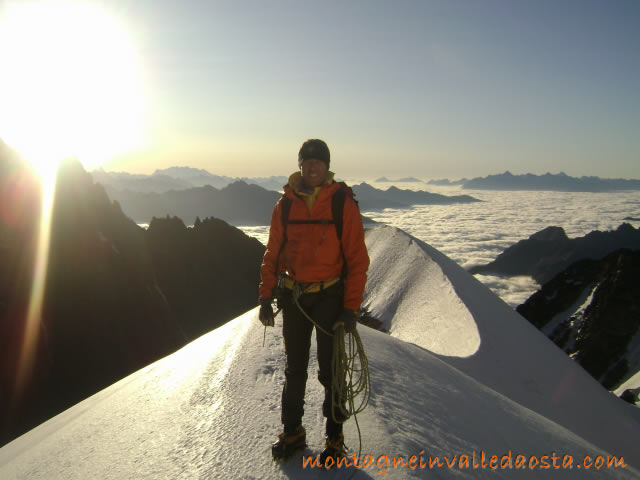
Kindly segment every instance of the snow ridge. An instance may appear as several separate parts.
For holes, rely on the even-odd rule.
[[[455,292],[475,324],[481,341],[475,352],[465,357],[436,354],[421,346],[363,327],[359,327],[371,368],[372,394],[369,408],[358,417],[363,434],[363,455],[371,455],[377,463],[357,472],[355,478],[478,478],[596,478],[640,479],[636,467],[591,469],[577,468],[585,455],[623,455],[626,465],[638,466],[636,409],[610,395],[587,375],[581,376],[570,359],[539,346],[551,344],[543,335],[507,349],[510,341],[518,342],[538,330],[527,331],[527,323],[499,300],[492,304],[495,295],[437,251],[391,227],[377,227],[366,234],[374,263],[385,257],[407,262],[428,261],[423,252],[440,268],[437,280],[413,277],[428,282],[402,286],[410,298],[419,299],[419,290],[442,296],[456,315],[465,310],[446,295]],[[271,462],[270,447],[280,428],[280,396],[284,373],[280,316],[276,320],[276,328],[267,330],[266,344],[263,349],[263,328],[254,309],[196,340],[179,351],[139,371],[59,415],[0,449],[0,479],[33,479],[230,479],[347,478],[354,470],[328,472],[302,467],[300,455],[281,465]],[[463,456],[504,455],[548,456],[574,455],[573,469],[495,469],[460,465]],[[304,421],[309,445],[303,455],[317,455],[321,448],[323,431],[322,388],[312,372],[318,371],[313,341]],[[396,322],[410,324],[410,313],[420,322],[422,310],[412,308],[412,304],[380,278],[369,292],[371,305],[388,316],[393,333]],[[426,462],[433,456],[456,458],[455,467],[423,468],[394,467],[384,459],[416,456]],[[346,445],[357,450],[358,440],[354,422],[345,425]],[[568,374],[572,382],[568,393],[560,394],[558,390]],[[396,300],[396,306],[386,305],[379,295]],[[581,429],[567,427],[572,421],[582,421]],[[613,432],[620,438],[617,444],[610,438]],[[430,311],[423,318],[438,319]],[[545,369],[550,366],[562,373],[556,374]],[[431,323],[430,328],[437,331],[439,323]]]
[[[570,359],[543,334],[471,275],[450,259],[429,245],[393,227],[379,226],[367,234],[367,245],[374,239],[390,249],[372,249],[372,265],[376,265],[380,259],[390,255],[402,244],[401,238],[408,238],[424,252],[418,256],[405,246],[406,255],[396,259],[408,266],[426,256],[439,267],[447,281],[435,287],[433,277],[426,283],[417,282],[406,285],[401,294],[418,298],[430,295],[448,295],[449,284],[464,307],[472,316],[480,338],[479,348],[474,354],[463,358],[456,356],[441,356],[448,364],[516,402],[564,426],[582,437],[611,451],[624,452],[625,458],[633,457],[636,465],[640,464],[640,449],[626,441],[626,433],[640,429],[640,411],[614,397],[578,365]],[[445,313],[439,322],[428,325],[423,322],[432,312],[422,312],[409,320],[399,312],[390,320],[392,334],[396,323],[409,322],[422,323],[422,328],[415,326],[416,336],[398,337],[424,347],[423,337],[440,335],[436,329],[454,319],[462,310],[458,308]],[[387,296],[394,291],[393,278],[374,284],[368,291],[374,305],[378,296]],[[586,410],[576,407],[588,402]]]

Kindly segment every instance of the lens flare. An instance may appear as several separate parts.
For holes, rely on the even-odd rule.
[[[51,219],[55,195],[55,177],[47,177],[53,181],[42,181],[42,205],[38,233],[38,239],[33,271],[33,278],[30,298],[24,330],[23,340],[17,372],[16,397],[19,399],[32,374],[39,340],[39,334],[41,326],[42,311],[47,273],[50,241]]]
[[[75,157],[87,168],[99,166],[116,155],[128,153],[141,146],[143,138],[143,98],[139,65],[133,46],[132,37],[115,16],[109,13],[105,3],[70,0],[3,1],[0,6],[0,138],[30,163],[41,179],[42,204],[31,294],[17,374],[18,399],[31,378],[37,355],[49,254],[51,225],[55,192],[55,179],[59,164],[64,158]]]

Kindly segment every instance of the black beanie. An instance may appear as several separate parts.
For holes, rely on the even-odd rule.
[[[328,170],[330,163],[330,152],[326,143],[319,139],[310,139],[303,143],[298,156],[298,166],[301,167],[303,161],[307,159],[317,159],[326,163]]]

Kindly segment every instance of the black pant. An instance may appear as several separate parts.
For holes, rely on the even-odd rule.
[[[282,411],[281,418],[286,430],[293,429],[302,423],[304,401],[312,331],[314,326],[303,314],[293,300],[291,294],[286,294],[282,300],[283,312],[283,333],[286,357],[285,380],[282,396]],[[300,305],[309,316],[326,331],[333,334],[332,328],[343,307],[344,285],[341,281],[321,292],[302,294],[299,299]],[[316,328],[317,350],[319,369],[318,377],[325,390],[323,406],[323,414],[327,419],[326,432],[329,436],[342,432],[343,415],[335,402],[334,414],[338,422],[334,422],[331,417],[331,392],[332,380],[331,361],[333,353],[333,338]]]

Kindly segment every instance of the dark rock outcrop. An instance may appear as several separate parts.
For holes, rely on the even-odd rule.
[[[640,334],[640,251],[621,249],[610,254],[600,260],[585,259],[573,264],[544,285],[523,304],[517,307],[517,311],[537,327],[608,389],[613,389],[636,372],[639,366],[629,361],[638,357],[640,345],[631,341]]]
[[[489,264],[470,268],[469,273],[495,273],[509,276],[522,275],[528,275],[534,278],[538,283],[542,284],[550,280],[557,274],[576,261],[587,258],[600,259],[619,248],[640,249],[640,231],[627,223],[623,223],[614,231],[593,231],[583,237],[569,239],[561,227],[548,227],[532,235],[528,239],[520,241],[508,248]]]
[[[634,389],[627,389],[623,391],[619,398],[620,398],[628,403],[635,405],[640,401],[640,388],[636,388]]]
[[[34,282],[41,202],[40,188],[28,166],[4,145],[0,144],[0,413],[0,445],[132,372],[176,350],[192,339],[253,307],[256,303],[259,267],[264,248],[260,243],[220,220],[207,219],[189,230],[177,219],[156,219],[150,232],[138,227],[76,161],[65,162],[59,169],[50,225],[46,282]],[[42,293],[42,308],[29,318],[33,291]]]
[[[193,228],[187,228],[180,218],[153,218],[145,235],[158,285],[167,298],[173,315],[181,320],[181,325],[190,340],[203,334],[246,311],[257,303],[257,286],[260,280],[259,268],[265,248],[259,241],[246,235],[222,220],[213,218],[197,219]]]

